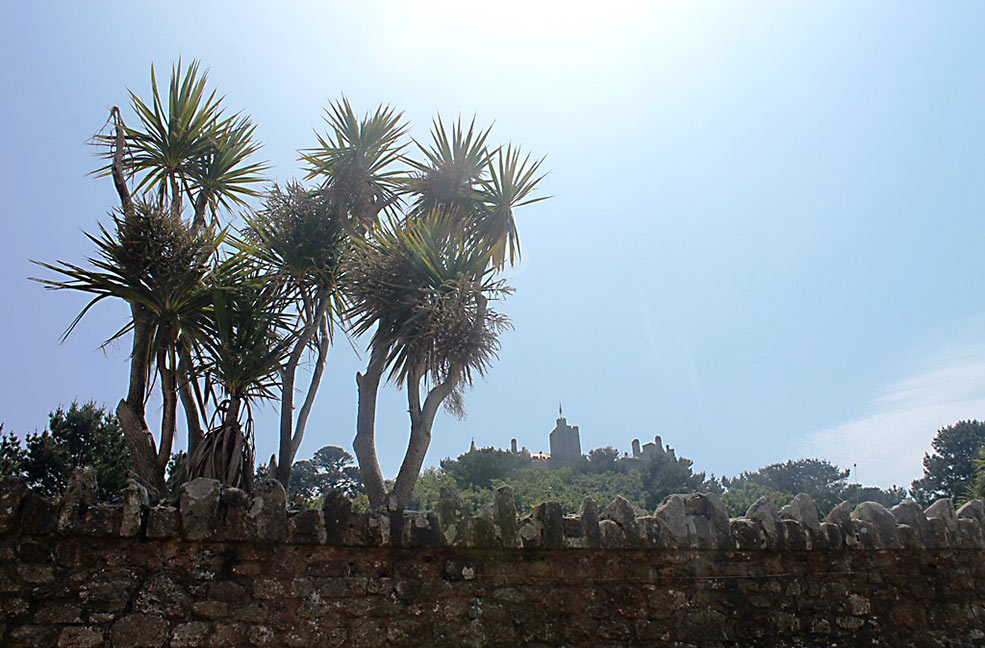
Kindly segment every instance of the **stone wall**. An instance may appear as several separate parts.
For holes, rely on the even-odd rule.
[[[924,511],[911,501],[889,511],[876,503],[837,507],[822,524],[809,497],[801,495],[779,511],[764,497],[743,518],[730,520],[715,495],[671,496],[652,516],[636,517],[627,501],[618,499],[601,511],[588,499],[576,516],[563,516],[558,504],[542,504],[528,517],[518,518],[509,489],[500,489],[493,505],[476,518],[465,517],[454,493],[445,493],[437,513],[353,514],[346,501],[329,497],[323,510],[287,512],[283,489],[275,482],[262,483],[252,495],[202,479],[186,484],[177,507],[149,506],[146,491],[132,483],[121,506],[97,505],[91,473],[79,472],[62,499],[49,501],[12,480],[0,481],[0,646],[33,648],[323,646],[364,648],[389,646],[592,647],[657,646],[698,647],[743,646],[985,646],[985,505],[974,501],[957,511],[945,500]]]

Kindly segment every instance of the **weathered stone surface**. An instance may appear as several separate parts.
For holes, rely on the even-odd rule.
[[[541,541],[540,546],[547,548],[559,548],[563,546],[563,512],[559,503],[555,502],[547,502],[536,505],[532,510],[531,517],[541,525]]]
[[[125,492],[123,509],[119,533],[124,537],[132,537],[142,534],[145,510],[150,506],[148,490],[134,479],[130,479]]]
[[[879,503],[870,501],[859,504],[852,513],[852,519],[868,523],[877,537],[877,547],[893,547],[897,545],[896,524],[896,519],[891,512]],[[868,527],[864,527],[865,533],[869,533]]]
[[[600,516],[600,521],[610,520],[616,523],[622,530],[625,539],[624,541],[629,546],[635,546],[639,545],[640,533],[634,510],[628,500],[621,496],[617,496],[602,512]],[[603,534],[603,547],[606,538]]]
[[[435,514],[416,511],[394,511],[390,516],[390,541],[395,546],[415,546],[419,547],[444,545],[445,541],[438,518]]]
[[[664,524],[668,533],[668,544],[669,548],[688,547],[688,532],[686,508],[684,497],[676,494],[667,497],[655,511],[654,516],[660,519]]]
[[[158,615],[138,614],[129,614],[116,621],[111,628],[110,635],[114,646],[126,646],[132,648],[160,648],[168,638],[168,624],[166,620]]]
[[[745,514],[745,518],[751,520],[760,526],[765,536],[767,542],[767,546],[778,547],[780,535],[780,518],[777,510],[771,498],[767,496],[762,496],[757,501],[750,505]]]
[[[779,516],[784,519],[790,519],[798,521],[808,529],[815,534],[820,533],[820,523],[817,510],[815,503],[811,497],[803,492],[795,496],[793,500],[779,511]]]
[[[600,520],[600,525],[601,547],[607,549],[625,549],[633,546],[624,529],[617,523],[613,520]]]
[[[805,551],[812,549],[812,541],[810,531],[806,526],[798,521],[790,519],[781,519],[782,536],[781,545],[784,550],[793,551]]]
[[[684,496],[687,530],[688,528],[688,542],[691,547],[704,549],[715,548],[727,548],[729,544],[729,520],[725,506],[718,495],[711,493],[693,493]]]
[[[953,547],[957,540],[957,519],[952,502],[948,499],[941,499],[926,509],[928,525],[927,546],[931,548],[944,548]]]
[[[841,529],[838,525],[828,522],[822,522],[820,528],[820,535],[823,539],[823,547],[830,549],[841,549],[844,544],[844,540]]]
[[[635,542],[626,536],[627,507],[611,507],[602,517],[587,503],[579,516],[562,517],[560,505],[542,505],[519,525],[525,548],[504,548],[495,506],[461,522],[466,544],[455,547],[433,533],[441,528],[436,515],[405,511],[363,515],[339,506],[334,517],[342,545],[300,544],[299,539],[318,539],[318,522],[328,511],[298,511],[280,521],[287,537],[273,543],[213,536],[208,542],[189,541],[178,533],[178,510],[156,507],[149,512],[145,529],[132,536],[106,537],[90,523],[69,534],[59,534],[53,521],[42,536],[27,533],[23,515],[11,531],[0,535],[0,645],[15,647],[113,648],[123,646],[238,648],[269,646],[344,646],[351,648],[450,646],[607,648],[765,646],[973,646],[985,639],[981,629],[985,602],[985,544],[975,508],[963,509],[956,518],[953,549],[922,548],[907,520],[919,525],[921,512],[860,507],[856,519],[848,518],[855,549],[844,552],[840,525],[825,521],[816,532],[794,519],[776,520],[778,541],[770,545],[761,519],[728,520],[729,542],[724,549],[690,547],[695,530],[677,550],[666,520],[675,521],[671,497],[662,507],[665,516],[632,517],[639,533]],[[701,500],[678,497],[685,530],[704,519],[709,543],[715,515]],[[928,535],[949,534],[944,516],[927,519]],[[887,520],[891,516],[895,544],[887,548],[878,530]],[[599,548],[586,547],[586,521],[594,518]],[[559,519],[563,544],[548,547],[549,529]],[[97,519],[109,507],[88,506],[83,520]],[[220,515],[243,508],[220,503]],[[771,519],[768,507],[760,507],[760,518]],[[157,526],[172,529],[154,538]]]
[[[58,638],[57,648],[101,648],[104,644],[104,631],[98,627],[80,626],[70,626],[62,629]]]
[[[323,511],[319,510],[304,510],[290,515],[288,519],[287,542],[294,544],[324,544],[327,537]]]
[[[440,489],[437,510],[438,516],[445,534],[449,541],[454,544],[463,544],[462,523],[465,519],[464,502],[458,492],[443,485]]]
[[[178,537],[179,532],[179,516],[178,509],[173,507],[161,506],[157,506],[149,509],[147,515],[147,521],[146,536],[150,539],[166,539]]]
[[[981,526],[975,518],[958,518],[955,546],[967,549],[980,549],[985,547],[985,537]]]
[[[8,533],[13,530],[26,492],[26,486],[20,478],[9,476],[0,477],[0,534]]]
[[[911,543],[914,537],[922,546],[927,542],[929,530],[927,518],[921,506],[916,502],[912,500],[905,500],[892,508],[891,512],[897,524],[906,525],[912,529],[912,533],[904,532],[904,533]]]
[[[589,548],[601,546],[601,538],[599,524],[599,512],[598,507],[594,500],[590,497],[585,497],[581,504],[577,515],[581,522],[581,531],[583,539],[583,546]]]
[[[343,544],[343,536],[349,527],[349,520],[352,515],[352,503],[338,491],[331,491],[323,495],[322,510],[327,533],[326,544],[339,545]]]
[[[744,518],[729,520],[730,536],[730,548],[741,551],[761,550],[770,546],[763,525],[758,521]],[[774,526],[773,533],[777,533]]]
[[[81,530],[86,509],[96,503],[98,492],[95,470],[88,466],[75,469],[61,500],[61,506],[58,516],[58,530],[64,532],[76,532]]]
[[[966,518],[974,519],[985,528],[985,502],[976,499],[967,502],[956,511],[956,515],[959,519]]]
[[[668,540],[668,533],[662,520],[653,516],[645,516],[637,518],[637,524],[639,528],[639,542],[641,547],[650,548],[662,548],[666,547]]]
[[[904,548],[923,548],[925,545],[920,533],[914,528],[909,525],[898,523],[896,527],[897,546]]]
[[[495,491],[493,504],[494,510],[494,521],[499,529],[504,547],[517,547],[521,545],[518,533],[518,525],[516,503],[513,489],[508,486],[502,486]]]
[[[120,535],[120,531],[123,514],[122,507],[110,505],[96,505],[86,509],[83,517],[82,530],[85,535],[91,537],[110,537]]]
[[[948,498],[943,498],[936,501],[925,510],[925,514],[928,519],[933,518],[938,518],[942,520],[948,531],[951,536],[955,535],[957,530],[957,517],[953,502]]]
[[[221,483],[217,480],[200,477],[182,485],[180,489],[180,501],[179,506],[181,529],[184,536],[190,540],[204,540],[216,536],[220,525],[218,516],[220,499]]]
[[[852,517],[852,507],[850,503],[846,501],[842,501],[833,508],[826,517],[826,522],[837,525],[840,529],[845,537],[853,532]]]
[[[247,514],[247,523],[255,530],[256,538],[263,541],[272,542],[282,541],[286,534],[287,496],[286,491],[280,482],[272,478],[263,482],[256,487],[253,493],[249,510]]]
[[[199,621],[192,621],[178,624],[173,630],[170,641],[170,648],[200,648],[208,645],[208,641],[212,632],[211,624]]]
[[[220,506],[247,509],[250,504],[250,495],[241,489],[229,486],[222,485],[220,492]]]

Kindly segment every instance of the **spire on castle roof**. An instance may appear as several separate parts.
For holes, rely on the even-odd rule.
[[[474,440],[474,438],[472,438],[469,451],[471,453],[477,452],[477,449]]]

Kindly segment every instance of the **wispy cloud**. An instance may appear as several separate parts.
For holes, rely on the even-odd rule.
[[[855,419],[808,434],[806,439],[805,456],[826,457],[843,468],[857,464],[859,480],[863,483],[887,487],[893,485],[908,487],[912,479],[922,476],[922,456],[930,450],[930,444],[937,430],[960,420],[985,417],[985,344],[938,354],[906,377],[885,387],[867,404],[862,415]]]

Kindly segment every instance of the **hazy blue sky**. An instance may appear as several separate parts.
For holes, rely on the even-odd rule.
[[[549,201],[518,211],[524,263],[511,275],[517,293],[502,306],[515,324],[490,375],[467,395],[468,419],[438,418],[428,463],[465,451],[472,437],[478,445],[508,446],[511,436],[532,450],[545,450],[560,400],[570,423],[581,426],[583,449],[610,444],[628,451],[631,439],[660,436],[704,471],[730,474],[790,458],[817,456],[858,468],[862,482],[909,485],[936,430],[959,419],[985,416],[985,218],[985,75],[985,4],[978,2],[763,2],[587,3],[508,0],[496,2],[224,3],[19,3],[8,8],[0,29],[2,103],[0,280],[6,306],[0,324],[4,380],[0,420],[19,435],[43,426],[50,410],[73,399],[94,399],[113,407],[126,390],[127,345],[98,348],[126,319],[123,305],[101,305],[63,345],[57,338],[84,302],[82,296],[47,292],[26,278],[40,272],[27,259],[81,261],[92,249],[81,232],[94,231],[116,202],[110,181],[86,175],[98,164],[87,138],[104,125],[110,106],[127,102],[127,87],[146,97],[151,62],[164,71],[179,57],[200,59],[230,107],[252,115],[276,180],[300,176],[296,150],[311,145],[325,104],[345,93],[361,111],[389,102],[403,111],[423,139],[435,112],[495,123],[492,138],[547,155]],[[300,457],[328,443],[351,447],[355,417],[355,372],[363,362],[343,343],[332,354]],[[390,388],[381,397],[377,440],[385,474],[394,475],[407,442],[405,396]],[[258,455],[265,459],[276,448],[272,407],[258,424]]]

